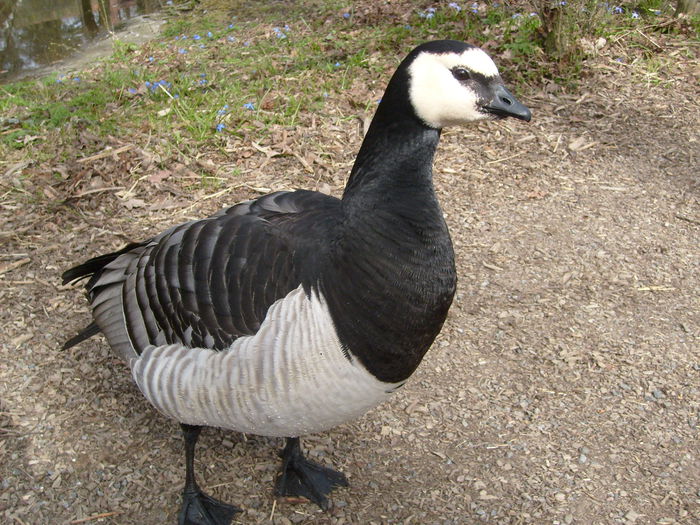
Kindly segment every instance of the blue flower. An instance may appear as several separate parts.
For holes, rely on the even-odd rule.
[[[652,10],[652,12],[656,15],[661,15],[661,10]]]
[[[245,41],[243,45],[246,47],[249,47],[251,44],[251,42],[249,41]]]
[[[179,36],[175,36],[174,38],[176,41],[180,39],[180,37]]]
[[[623,12],[623,8],[620,6],[616,6],[613,8],[613,12],[616,14],[621,14]]]
[[[249,102],[249,103],[242,104],[244,108],[253,111],[251,110],[255,110],[255,108],[254,104]]]
[[[127,89],[130,94],[136,94],[137,92],[137,90],[135,88],[131,87]]]
[[[181,49],[178,49],[178,53],[181,54],[186,54],[187,52],[187,50],[183,48],[179,48]]]
[[[455,2],[450,2],[448,5],[448,6],[458,12],[462,11],[461,10],[461,7]]]
[[[201,49],[205,49],[207,47],[203,44],[199,44],[201,45],[199,46]]]
[[[188,37],[185,35],[183,35],[179,38],[182,40],[186,40]]]
[[[640,16],[638,12],[637,11],[633,11],[631,15],[632,18],[634,19],[638,19]]]
[[[73,80],[75,82],[80,82],[81,80],[81,78],[79,77],[74,77]]]
[[[404,27],[404,29],[409,30],[409,31],[413,28],[409,25],[407,23]]]
[[[55,82],[58,83],[62,83],[65,77],[64,76],[60,76],[56,78]]]
[[[349,19],[351,15],[349,14],[351,13],[343,13],[342,16],[344,19]]]
[[[216,132],[221,132],[226,127],[224,123],[218,123],[216,126]]]
[[[513,19],[517,19],[522,17],[522,14],[518,13],[514,13],[516,14],[513,14],[511,18]]]
[[[567,4],[568,3],[564,0],[561,0],[560,3],[561,6],[566,6]]]
[[[236,40],[236,38],[232,36],[228,36],[227,39],[228,42],[235,42]]]
[[[149,56],[148,59],[149,62],[153,62],[155,60],[153,56]]]
[[[200,35],[196,34],[193,37],[194,40],[199,40],[201,39]]]
[[[210,31],[207,32],[207,37],[209,38],[213,38],[213,33]]]
[[[283,39],[287,37],[283,30],[289,31],[289,26],[285,25],[284,30],[278,27],[273,27],[272,29],[278,39]]]
[[[145,84],[146,88],[150,88],[152,84],[151,83],[150,81],[146,81]]]
[[[234,24],[232,23],[228,25],[228,29],[234,29]]]
[[[478,14],[478,5],[475,1],[471,6],[471,11],[476,14],[477,12]]]
[[[339,66],[340,68],[341,64],[340,62],[336,62],[334,65],[334,67],[338,68]]]

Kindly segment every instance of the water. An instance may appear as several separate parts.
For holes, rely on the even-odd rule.
[[[78,51],[116,30],[130,19],[140,15],[151,13],[160,8],[161,0],[0,0],[0,83],[20,77],[73,55]]]

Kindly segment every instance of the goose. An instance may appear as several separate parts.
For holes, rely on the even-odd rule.
[[[304,497],[327,511],[331,490],[348,484],[344,474],[306,458],[299,439],[357,418],[386,399],[409,379],[440,331],[455,293],[456,271],[452,242],[432,183],[432,162],[443,127],[506,117],[529,121],[532,113],[507,90],[492,59],[482,49],[460,41],[442,40],[420,44],[401,62],[389,82],[358,153],[341,198],[307,190],[279,191],[228,207],[210,217],[179,224],[143,242],[135,242],[114,253],[98,256],[63,273],[64,284],[87,279],[85,288],[94,321],[64,345],[67,349],[100,332],[117,355],[127,362],[137,387],[156,409],[180,423],[185,443],[185,482],[178,524],[227,525],[241,509],[208,496],[197,484],[194,466],[195,446],[202,427],[211,426],[246,433],[285,438],[281,469],[275,484],[276,497]]]

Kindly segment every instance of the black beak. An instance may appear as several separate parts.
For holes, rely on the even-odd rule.
[[[529,109],[521,103],[502,85],[497,85],[493,91],[493,99],[482,107],[485,111],[499,117],[512,117],[529,122],[531,119],[531,113]]]

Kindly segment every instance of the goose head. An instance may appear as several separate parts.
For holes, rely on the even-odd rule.
[[[452,125],[459,125],[481,120],[510,117],[526,121],[531,119],[531,111],[517,100],[506,88],[492,59],[480,48],[462,42],[449,40],[440,40],[423,44],[414,49],[406,58],[397,72],[407,83],[409,100],[413,111],[420,121],[429,127],[437,129]]]

